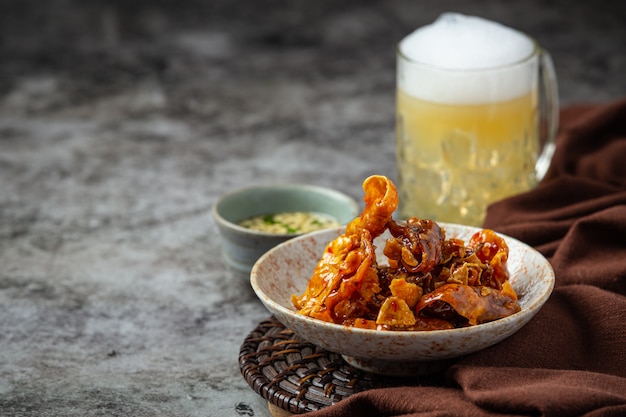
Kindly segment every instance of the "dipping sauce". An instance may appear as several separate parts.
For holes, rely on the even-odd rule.
[[[253,217],[240,222],[239,225],[253,230],[269,233],[280,234],[299,234],[340,226],[339,222],[330,216],[317,213],[305,212],[280,212],[282,213],[267,214]]]

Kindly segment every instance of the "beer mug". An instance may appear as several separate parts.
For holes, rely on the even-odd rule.
[[[550,55],[531,38],[520,32],[481,18],[448,13],[442,15],[432,24],[415,31],[400,42],[397,52],[397,99],[396,146],[401,218],[414,216],[438,221],[480,226],[490,203],[534,188],[547,171],[553,154],[558,121],[558,95],[556,77]]]

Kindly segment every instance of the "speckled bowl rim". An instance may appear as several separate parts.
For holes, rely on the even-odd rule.
[[[253,267],[250,277],[251,286],[261,301],[271,310],[272,308],[281,313],[307,322],[330,331],[351,332],[387,340],[410,339],[423,339],[427,342],[429,338],[446,334],[471,335],[475,333],[482,333],[497,329],[501,327],[506,327],[510,322],[526,318],[530,319],[535,315],[551,295],[555,282],[554,272],[548,260],[535,249],[519,240],[504,234],[496,232],[508,242],[514,242],[534,254],[549,272],[547,284],[542,292],[532,300],[530,304],[523,303],[521,311],[510,316],[490,322],[468,327],[451,329],[426,331],[406,331],[388,330],[384,331],[351,327],[328,322],[297,314],[295,307],[290,309],[275,301],[261,289],[258,280],[258,269],[260,264],[277,252],[282,251],[289,245],[297,245],[304,239],[309,239],[325,233],[338,235],[344,232],[345,227],[340,227],[311,233],[307,235],[298,237],[276,246],[260,257]],[[453,229],[466,229],[470,233],[482,230],[482,228],[442,222],[437,223],[445,229],[447,238],[458,236],[458,233],[448,233]],[[345,354],[350,354],[350,352],[338,352]],[[520,304],[524,300],[520,296]]]

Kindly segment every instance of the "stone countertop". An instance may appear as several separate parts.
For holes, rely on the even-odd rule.
[[[0,405],[2,416],[269,416],[265,402],[250,389],[238,370],[238,351],[245,336],[268,314],[245,281],[232,278],[220,258],[220,241],[209,211],[218,195],[249,184],[296,182],[330,186],[361,199],[360,182],[374,172],[395,178],[394,145],[395,45],[403,36],[447,10],[489,17],[531,34],[552,53],[560,83],[561,104],[611,101],[626,95],[625,3],[557,0],[473,1],[230,1],[24,1],[7,0],[0,5]]]

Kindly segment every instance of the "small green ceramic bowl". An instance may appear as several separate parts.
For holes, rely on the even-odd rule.
[[[219,198],[213,206],[212,214],[222,237],[222,251],[226,264],[238,275],[248,279],[252,267],[259,257],[270,249],[283,242],[300,235],[299,233],[271,233],[253,230],[239,225],[241,221],[257,216],[287,212],[312,212],[332,217],[341,225],[345,225],[360,214],[359,204],[352,197],[332,189],[310,185],[286,184],[284,185],[252,186],[229,193]]]

